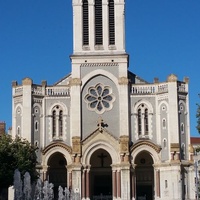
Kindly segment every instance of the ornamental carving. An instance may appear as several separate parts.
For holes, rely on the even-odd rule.
[[[95,85],[97,86],[92,86],[88,89],[88,93],[86,94],[84,99],[87,104],[88,109],[97,113],[97,114],[101,114],[112,109],[113,105],[113,103],[115,100],[116,99],[113,93],[112,94],[112,89],[108,86],[104,86],[104,85],[99,83],[99,84]]]
[[[118,63],[110,62],[112,63],[87,63],[81,64],[81,67],[107,67],[118,66]]]
[[[80,137],[78,136],[72,138],[72,143],[73,147],[72,148],[72,152],[75,154],[80,154],[81,152],[81,146]]]
[[[170,76],[169,74],[167,81],[170,82],[176,82],[177,80],[177,76],[173,74],[171,74]]]
[[[72,78],[70,81],[70,85],[73,86],[80,86],[81,85],[81,81],[80,78]]]
[[[122,153],[126,153],[129,151],[129,147],[128,143],[129,145],[129,140],[128,136],[121,136],[120,139],[120,152]]]
[[[32,79],[28,78],[24,78],[22,81],[22,84],[25,85],[32,85]]]
[[[129,80],[127,79],[129,78],[124,77],[120,77],[118,81],[119,84],[122,85],[128,85]]]

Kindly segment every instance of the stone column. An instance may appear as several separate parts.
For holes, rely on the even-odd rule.
[[[122,164],[121,165],[121,198],[126,200],[127,198],[127,200],[131,199],[130,194],[130,164],[126,163],[126,164],[124,163]]]
[[[135,199],[136,197],[136,182],[135,169],[136,165],[133,164],[132,166],[131,173],[131,195],[132,199]]]
[[[119,169],[117,172],[117,198],[121,198],[121,172]]]
[[[72,187],[72,171],[71,166],[66,166],[67,170],[68,177],[67,175],[68,178],[67,179],[67,185],[68,189]]]
[[[90,173],[90,169],[87,169],[86,174],[86,199],[90,199],[90,184],[89,180],[90,176],[89,171]]]
[[[156,172],[156,196],[159,197],[160,197],[160,170],[159,169],[155,170]]]
[[[82,174],[82,196],[81,194],[82,199],[85,199],[85,192],[86,186],[85,188],[86,184],[86,179],[85,175],[86,173],[86,169],[83,169]]]
[[[42,179],[43,181],[48,180],[47,169],[48,171],[48,166],[43,166],[43,167],[42,171],[43,175]]]
[[[113,198],[115,199],[117,196],[117,182],[116,171],[115,168],[112,172],[112,179],[113,193]]]

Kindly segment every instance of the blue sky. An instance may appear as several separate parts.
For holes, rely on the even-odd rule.
[[[20,84],[22,79],[26,77],[31,77],[36,84],[40,84],[42,80],[46,80],[50,85],[56,82],[70,72],[71,66],[69,56],[73,53],[72,44],[72,11],[71,0],[0,0],[0,100],[0,120],[6,122],[7,128],[12,126],[12,81],[15,80]],[[179,80],[183,80],[184,77],[189,77],[190,116],[191,136],[199,136],[196,129],[196,103],[200,102],[198,95],[200,91],[199,75],[200,71],[200,0],[126,0],[126,50],[130,57],[130,63],[129,70],[141,77],[149,82],[153,82],[154,77],[158,77],[161,82],[166,80],[168,75],[173,73],[177,75]]]

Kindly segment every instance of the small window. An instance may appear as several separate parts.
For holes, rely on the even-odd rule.
[[[21,132],[20,134],[20,127],[18,125],[17,130],[17,136],[20,136]]]
[[[181,123],[181,133],[184,134],[184,125],[185,124]]]
[[[39,146],[39,142],[36,140],[34,143],[35,147],[38,147]]]
[[[165,180],[165,189],[169,188],[168,187],[168,182],[169,181]]]
[[[164,106],[162,106],[162,110],[165,111],[166,109],[166,107]]]
[[[167,140],[165,139],[164,138],[163,143],[164,148],[167,148]]]
[[[36,121],[35,124],[35,131],[38,131],[38,121]]]
[[[162,126],[164,130],[166,127],[166,119],[163,119],[162,122]]]

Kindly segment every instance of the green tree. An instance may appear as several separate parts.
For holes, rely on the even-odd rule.
[[[7,188],[13,184],[14,169],[18,169],[21,173],[24,176],[25,172],[29,172],[31,177],[31,180],[34,181],[37,179],[38,175],[36,170],[37,158],[35,151],[36,152],[37,148],[33,146],[26,140],[22,139],[18,137],[13,140],[11,137],[5,134],[0,139],[0,188]]]

